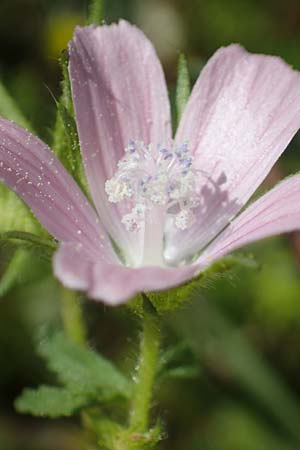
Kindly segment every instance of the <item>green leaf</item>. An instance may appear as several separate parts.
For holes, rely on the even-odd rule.
[[[23,114],[14,100],[10,95],[4,85],[0,81],[0,116],[2,116],[9,120],[11,120],[15,122],[21,126],[31,131],[32,131],[31,126]]]
[[[104,19],[104,0],[90,0],[89,10],[88,14],[88,18],[87,20],[88,24],[101,25]]]
[[[64,388],[42,385],[36,389],[24,389],[20,397],[15,402],[15,408],[20,413],[28,413],[36,416],[49,417],[54,418],[64,416],[70,416],[89,404],[88,398],[80,393],[75,391],[69,390]]]
[[[95,352],[73,342],[61,333],[56,333],[51,336],[41,340],[38,347],[38,351],[41,356],[46,359],[47,363],[49,369],[57,374],[59,381],[64,385],[71,387],[81,393],[103,399],[111,398],[117,396],[129,397],[131,390],[131,384],[119,370],[109,361]]]
[[[190,95],[191,89],[189,73],[188,66],[186,58],[184,54],[180,54],[178,64],[177,80],[176,93],[176,104],[177,120],[177,124],[178,124]]]
[[[56,374],[62,386],[41,386],[36,389],[25,389],[15,403],[16,408],[20,412],[41,416],[58,417],[71,415],[84,408],[90,407],[117,397],[130,398],[131,384],[113,364],[97,353],[73,342],[62,333],[55,333],[50,336],[42,338],[38,345],[38,353],[46,360],[48,368]]]

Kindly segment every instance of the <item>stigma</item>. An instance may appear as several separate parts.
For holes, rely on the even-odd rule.
[[[165,218],[171,219],[175,227],[181,230],[186,230],[194,224],[196,219],[194,211],[199,205],[200,197],[196,187],[197,172],[187,141],[180,145],[173,144],[169,147],[161,145],[145,144],[139,141],[130,141],[125,150],[124,156],[119,160],[116,171],[113,177],[106,181],[105,188],[109,201],[116,204],[127,200],[129,207],[128,213],[123,215],[122,222],[128,231],[136,232],[145,227],[145,219],[151,215],[151,209],[163,211]]]

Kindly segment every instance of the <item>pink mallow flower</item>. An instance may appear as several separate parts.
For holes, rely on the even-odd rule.
[[[30,207],[41,223],[60,243],[53,262],[56,277],[67,287],[87,292],[90,297],[115,306],[141,292],[162,290],[178,285],[194,277],[216,260],[236,249],[259,239],[300,228],[300,175],[295,175],[285,180],[237,215],[267,175],[300,126],[300,75],[277,57],[250,54],[237,45],[219,49],[208,62],[195,85],[174,138],[172,137],[170,108],[166,84],[161,65],[151,44],[140,30],[124,21],[110,26],[77,28],[69,47],[70,59],[69,71],[82,154],[93,205],[89,203],[72,178],[49,148],[37,138],[13,123],[0,118],[0,179],[17,193]]]

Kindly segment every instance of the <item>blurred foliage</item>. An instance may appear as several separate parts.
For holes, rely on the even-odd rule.
[[[241,269],[216,280],[199,293],[189,307],[184,307],[177,319],[165,320],[168,328],[165,338],[166,351],[162,356],[157,395],[162,416],[168,424],[168,439],[160,445],[162,450],[296,450],[300,448],[299,428],[300,370],[300,314],[299,237],[295,234],[289,237],[277,238],[251,247],[261,265],[257,270]],[[123,17],[141,25],[155,42],[164,65],[171,90],[176,82],[176,69],[179,53],[183,51],[187,55],[192,81],[196,78],[202,66],[215,49],[232,42],[239,42],[251,51],[278,54],[295,67],[300,67],[300,2],[295,0],[140,0],[108,0],[105,6],[105,18],[107,22]],[[13,408],[14,399],[24,387],[56,383],[52,374],[45,371],[43,363],[34,350],[34,336],[41,325],[59,323],[59,307],[57,303],[57,285],[52,276],[49,262],[19,252],[16,265],[6,279],[0,304],[0,450],[83,450],[82,437],[75,420],[37,421],[25,416],[17,416]],[[0,0],[0,81],[0,113],[9,93],[17,104],[9,104],[12,111],[19,105],[18,116],[26,119],[42,138],[51,143],[56,107],[53,97],[59,98],[61,77],[58,67],[58,60],[72,34],[74,24],[83,24],[88,7],[85,0]],[[127,370],[133,369],[137,349],[133,342],[138,328],[126,310],[112,311],[89,302],[84,309],[91,331],[89,338],[93,346]],[[9,221],[23,219],[14,226],[28,232],[35,231],[36,224],[29,218],[27,209],[1,186],[1,233],[10,229]],[[266,187],[285,175],[300,170],[300,137],[296,136],[285,155],[267,182]],[[0,272],[5,274],[13,248],[0,251]],[[11,202],[18,202],[19,218],[9,215]],[[12,290],[10,277],[19,281]]]

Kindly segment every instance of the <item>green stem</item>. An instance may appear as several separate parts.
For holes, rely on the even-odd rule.
[[[70,337],[73,341],[81,345],[86,345],[86,329],[84,321],[82,314],[81,304],[77,294],[73,291],[67,289],[61,286],[61,311],[63,323],[66,335]]]
[[[140,347],[140,355],[136,379],[136,384],[132,404],[130,420],[130,429],[142,433],[147,432],[149,425],[149,418],[151,406],[153,389],[158,362],[159,351],[161,336],[160,330],[158,324],[158,319],[156,314],[152,309],[146,296],[144,296],[144,306],[143,329]]]

